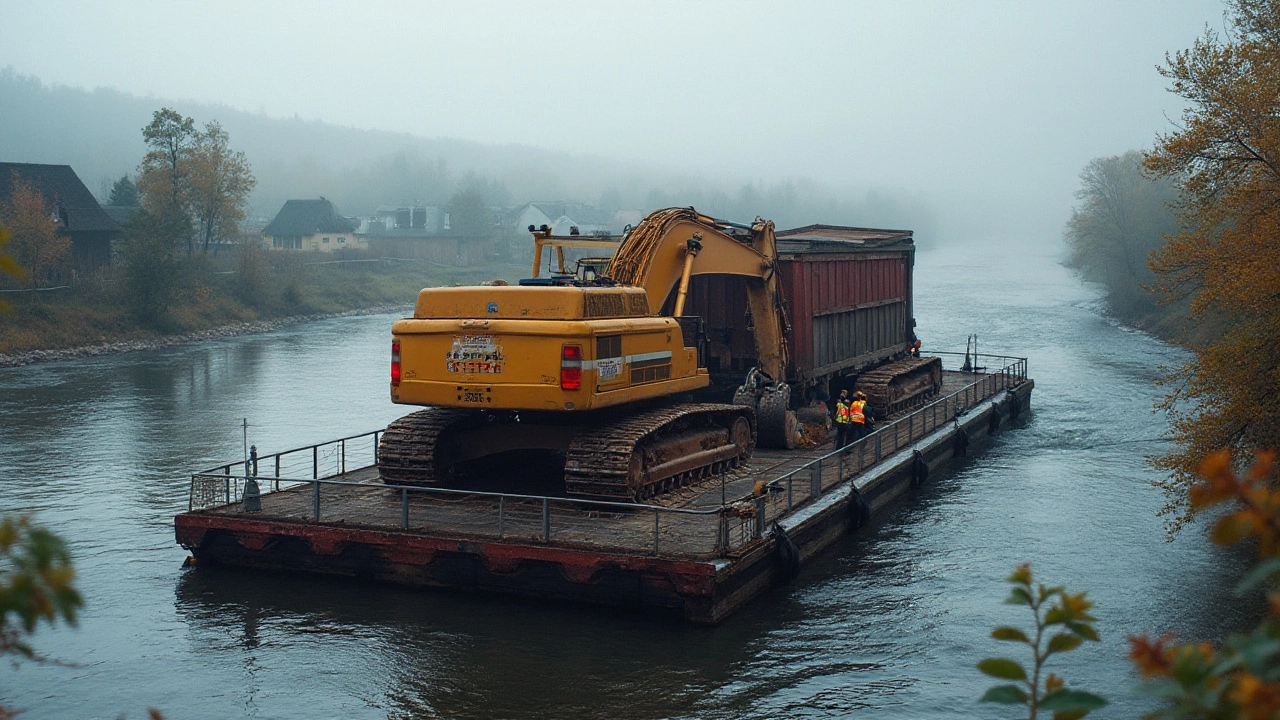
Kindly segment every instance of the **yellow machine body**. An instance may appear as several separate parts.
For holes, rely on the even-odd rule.
[[[477,286],[421,290],[413,317],[396,321],[391,332],[400,349],[400,382],[391,386],[392,401],[404,404],[496,410],[582,411],[610,407],[702,388],[710,384],[706,368],[699,368],[696,348],[686,346],[679,322],[670,317],[650,315],[648,294],[638,287],[512,286]]]

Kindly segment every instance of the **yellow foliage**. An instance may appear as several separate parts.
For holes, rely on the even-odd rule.
[[[1227,447],[1238,462],[1254,449],[1280,445],[1280,313],[1275,312],[1280,291],[1280,179],[1280,0],[1235,0],[1229,3],[1226,40],[1210,30],[1190,48],[1167,57],[1161,72],[1171,81],[1171,90],[1189,101],[1178,130],[1161,136],[1144,164],[1152,174],[1173,179],[1182,196],[1176,208],[1186,231],[1170,238],[1150,263],[1159,278],[1158,288],[1170,299],[1190,296],[1193,318],[1226,320],[1228,328],[1220,339],[1195,350],[1195,359],[1164,380],[1171,388],[1163,407],[1169,410],[1177,448],[1154,462],[1171,475],[1162,485],[1171,497],[1169,509],[1186,518],[1189,491],[1200,458]]]

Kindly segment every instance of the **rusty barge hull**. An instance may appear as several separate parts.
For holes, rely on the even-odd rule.
[[[890,502],[945,471],[954,459],[976,452],[990,436],[1027,415],[1034,382],[1025,376],[940,420],[936,408],[929,426],[928,406],[916,411],[919,433],[868,464],[842,454],[839,464],[775,482],[754,506],[763,518],[775,507],[767,530],[719,545],[715,552],[684,551],[678,522],[661,529],[644,513],[598,513],[576,531],[571,524],[552,533],[543,512],[544,533],[520,531],[513,505],[508,506],[508,531],[488,538],[465,523],[414,526],[409,520],[431,508],[411,504],[406,493],[403,508],[406,529],[378,526],[367,518],[382,504],[396,503],[394,493],[376,482],[343,488],[345,494],[326,498],[328,518],[318,522],[295,511],[311,502],[308,486],[264,494],[264,513],[238,512],[238,503],[193,511],[175,517],[176,541],[192,553],[197,565],[222,565],[271,571],[311,573],[435,589],[518,596],[670,612],[698,624],[717,624],[760,594],[791,579],[803,563],[885,511]],[[611,548],[595,533],[617,532],[644,523],[652,525],[655,546]],[[320,516],[320,484],[314,485],[316,516]],[[749,473],[735,481],[748,487],[755,481]],[[694,508],[711,490],[685,503]],[[809,488],[817,491],[793,504]]]

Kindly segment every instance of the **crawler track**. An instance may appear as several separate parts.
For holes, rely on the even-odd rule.
[[[644,412],[583,430],[573,442],[566,454],[565,477],[566,491],[570,496],[623,501],[642,500],[713,474],[724,472],[751,456],[755,442],[754,412],[748,407],[714,404],[683,404]]]
[[[446,431],[479,423],[479,415],[473,411],[443,408],[428,408],[405,416],[390,423],[380,438],[378,452],[378,467],[383,482],[388,484],[435,485],[444,481],[440,468],[449,468],[448,464],[442,464],[437,456],[438,442]]]
[[[886,364],[858,375],[855,388],[867,394],[868,404],[874,409],[876,417],[885,417],[921,403],[940,392],[942,371],[940,358],[935,357],[907,358]]]

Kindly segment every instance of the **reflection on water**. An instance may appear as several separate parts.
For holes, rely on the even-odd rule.
[[[1043,579],[1091,591],[1104,641],[1063,657],[1059,669],[1069,679],[1114,701],[1099,717],[1133,717],[1150,702],[1130,694],[1136,680],[1123,656],[1126,633],[1171,629],[1187,637],[1217,638],[1254,620],[1229,589],[1246,559],[1213,549],[1192,529],[1170,544],[1155,513],[1163,501],[1142,456],[1161,451],[1166,426],[1151,410],[1157,365],[1180,362],[1180,352],[1100,318],[1095,297],[1044,256],[1013,273],[999,250],[926,252],[917,257],[917,329],[928,347],[954,349],[976,331],[984,349],[1029,355],[1037,383],[1032,415],[981,455],[954,469],[809,566],[792,586],[775,589],[718,628],[696,628],[648,614],[404,589],[356,582],[207,568],[181,570],[183,551],[172,543],[172,516],[186,508],[188,472],[240,456],[242,418],[250,423],[249,440],[266,453],[379,427],[406,411],[386,401],[389,316],[333,319],[260,335],[112,357],[0,370],[0,509],[32,511],[71,541],[88,604],[80,628],[40,633],[38,647],[77,666],[0,667],[0,695],[35,718],[140,716],[148,705],[182,718],[799,717],[944,718],[987,711],[974,702],[988,683],[972,667],[979,658],[1007,650],[986,637],[994,625],[1023,621],[1015,608],[1002,605],[1003,578],[1017,562],[1030,559]]]

